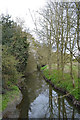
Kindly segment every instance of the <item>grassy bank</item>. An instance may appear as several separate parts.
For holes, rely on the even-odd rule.
[[[0,94],[0,103],[2,103],[2,107],[0,107],[0,112],[1,110],[4,111],[6,109],[7,105],[13,101],[16,97],[20,97],[20,91],[18,87],[14,85],[10,88],[12,89],[8,91],[4,94],[1,96]]]
[[[57,86],[56,87],[62,88],[67,91],[72,95],[78,100],[79,100],[78,87],[78,77],[77,73],[78,69],[77,68],[77,64],[75,65],[74,63],[73,70],[73,75],[75,83],[75,87],[73,89],[72,80],[70,76],[69,69],[69,65],[65,66],[64,77],[64,79],[62,79],[62,74],[61,70],[57,71],[56,66],[57,65],[52,65],[52,69],[50,71],[47,66],[42,67],[41,69],[43,72],[44,76],[48,79],[50,79],[53,84]]]

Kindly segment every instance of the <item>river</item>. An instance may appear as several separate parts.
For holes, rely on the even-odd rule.
[[[80,118],[80,110],[76,108],[72,105],[71,101],[70,101],[66,98],[62,97],[63,95],[50,86],[43,78],[39,72],[35,72],[33,73],[28,75],[24,80],[24,85],[25,85],[22,89],[21,91],[23,96],[22,101],[16,106],[16,110],[12,112],[14,113],[11,115],[13,116],[9,115],[12,119],[13,117],[18,119],[21,118],[67,118],[65,119],[69,118],[73,118],[72,119],[76,118]]]

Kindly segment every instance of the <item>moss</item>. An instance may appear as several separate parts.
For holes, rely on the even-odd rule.
[[[20,92],[18,87],[14,85],[11,87],[11,90],[6,92],[7,93],[3,95],[2,98],[2,111],[5,110],[6,106],[7,108],[8,103],[13,101],[17,95],[18,97],[20,93]]]

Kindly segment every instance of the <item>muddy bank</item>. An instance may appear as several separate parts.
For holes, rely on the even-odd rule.
[[[43,77],[46,81],[47,82],[55,89],[58,90],[58,91],[63,93],[65,95],[63,96],[69,98],[72,102],[72,104],[76,107],[80,109],[80,101],[76,100],[73,95],[69,94],[70,93],[65,90],[66,89],[60,88],[54,85],[51,81],[52,80],[47,79],[43,74],[43,72],[41,72],[41,73]]]

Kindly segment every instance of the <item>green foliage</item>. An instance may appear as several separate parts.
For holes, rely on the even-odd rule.
[[[62,71],[61,70],[57,71],[57,69],[51,69],[53,70],[45,69],[43,67],[43,72],[46,78],[51,80],[53,83],[54,84],[58,87],[63,88],[69,92],[78,100],[79,100],[78,86],[78,77],[74,71],[74,75],[75,87],[76,88],[73,88],[72,81],[71,77],[69,73],[64,73],[64,79],[62,79]],[[68,68],[67,66],[66,68]],[[41,69],[42,69],[42,68],[41,67]],[[75,69],[76,71],[76,68]]]
[[[23,29],[18,25],[17,24],[17,23],[11,20],[11,16],[8,15],[6,16],[3,15],[1,18],[2,20],[2,45],[3,45],[7,46],[8,50],[6,51],[9,53],[13,56],[18,60],[17,67],[19,72],[23,72],[25,69],[27,64],[28,52],[29,43],[27,41],[27,33],[23,31]]]
[[[7,15],[7,16],[2,15],[1,17],[2,25],[2,43],[3,45],[7,44],[5,45],[10,45],[11,41],[10,39],[13,35],[13,31],[12,27],[13,25],[13,21],[11,20],[11,16]]]
[[[28,49],[29,45],[26,40],[27,40],[27,39],[26,35],[24,38],[22,33],[21,36],[19,36],[15,42],[14,42],[12,47],[10,48],[11,50],[11,52],[15,57],[16,55],[16,59],[20,61],[18,62],[17,67],[19,72],[23,72],[25,69],[27,64],[28,54]],[[12,39],[14,39],[13,37]]]
[[[2,94],[0,94],[0,114],[2,111]]]
[[[5,94],[3,95],[2,104],[2,110],[4,110],[7,106],[9,102],[14,100],[16,96],[19,97],[20,92],[17,86],[12,86],[13,91],[9,91]]]
[[[7,88],[12,84],[10,83],[15,84],[16,84],[20,78],[21,76],[20,72],[19,74],[16,68],[16,66],[18,62],[19,61],[15,60],[15,57],[11,55],[7,52],[7,50],[6,46],[3,46],[2,59],[2,74],[3,84],[3,88]]]
[[[43,66],[45,67],[41,67],[41,70],[45,70],[48,66],[48,65]]]

